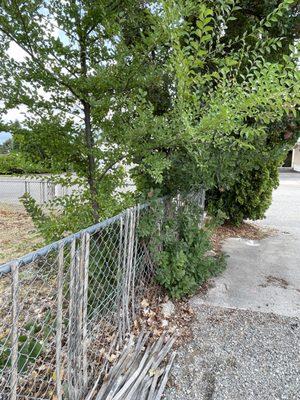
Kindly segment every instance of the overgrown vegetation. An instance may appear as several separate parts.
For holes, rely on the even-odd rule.
[[[299,136],[299,114],[284,118],[278,123],[269,125],[268,134],[263,141],[255,144],[256,151],[253,155],[251,164],[244,160],[244,165],[239,165],[239,173],[236,184],[231,187],[212,188],[208,196],[210,209],[216,213],[221,208],[231,223],[240,224],[243,219],[249,218],[253,219],[262,218],[270,203],[273,190],[277,187],[279,179],[278,167],[282,165],[289,149],[291,149]],[[282,63],[290,54],[294,45],[299,39],[300,2],[296,1],[290,3],[290,8],[280,10],[280,17],[277,21],[271,19],[271,23],[265,22],[268,16],[278,5],[277,0],[263,0],[258,2],[253,0],[240,0],[238,4],[238,8],[232,12],[232,19],[228,21],[226,33],[223,40],[226,44],[237,37],[245,35],[245,39],[248,49],[255,49],[261,39],[258,35],[246,35],[251,30],[253,25],[263,24],[269,38],[276,40],[280,37],[280,45],[270,45],[264,55],[264,59],[272,63]],[[239,73],[245,73],[242,66]],[[261,202],[257,201],[261,195]],[[252,121],[254,130],[256,126]]]
[[[20,153],[14,153],[0,155],[0,174],[7,175],[35,174],[39,174],[53,172],[41,164],[30,162]]]
[[[213,224],[202,226],[203,211],[196,202],[193,195],[185,196],[181,196],[174,199],[166,199],[163,201],[153,202],[149,211],[143,218],[140,225],[139,230],[140,237],[147,242],[147,246],[150,250],[151,256],[156,266],[156,279],[167,291],[172,298],[181,298],[184,296],[192,294],[196,289],[210,277],[220,272],[225,265],[224,255],[212,257],[209,252],[212,248],[211,235],[213,231]]]
[[[267,16],[237,38],[227,38],[224,29],[232,20],[236,23],[235,15],[241,8],[232,2],[217,3],[209,7],[204,3],[169,1],[164,26],[174,26],[168,32],[172,50],[170,61],[172,70],[177,79],[176,93],[174,97],[173,110],[153,119],[149,112],[148,127],[149,136],[161,139],[159,145],[151,142],[141,150],[144,157],[142,165],[137,167],[138,182],[142,188],[156,188],[167,194],[204,184],[213,194],[209,197],[211,210],[221,211],[231,217],[233,213],[228,214],[228,208],[234,209],[237,204],[239,181],[242,177],[244,184],[243,199],[251,205],[251,196],[257,197],[261,192],[261,187],[255,188],[255,182],[250,182],[257,168],[267,170],[265,177],[273,175],[274,168],[282,163],[284,155],[295,138],[293,129],[288,136],[284,132],[283,120],[290,124],[296,117],[296,110],[299,103],[299,72],[296,67],[297,57],[297,48],[290,47],[291,57],[285,56],[278,61],[268,61],[271,49],[280,51],[283,39],[269,34],[270,28],[284,23],[292,1],[283,2]],[[263,214],[269,202],[263,200],[258,211],[253,198],[253,207],[244,208],[240,207],[238,220]],[[262,183],[267,200],[277,182],[276,178]],[[228,197],[226,202],[219,201],[219,196]],[[248,43],[252,37],[254,41],[253,47]],[[227,208],[218,209],[224,202]],[[246,194],[245,187],[252,188]],[[182,20],[177,25],[173,22]],[[151,164],[157,167],[151,169]],[[234,199],[234,203],[227,204]]]
[[[298,103],[297,50],[293,42],[297,34],[294,28],[299,10],[293,0],[257,5],[245,0],[240,3],[230,0],[220,2],[163,0],[137,3],[83,2],[77,0],[71,3],[27,2],[19,1],[2,5],[0,19],[2,64],[1,64],[3,111],[22,105],[28,109],[23,123],[2,124],[2,129],[13,133],[14,140],[30,160],[61,170],[73,172],[85,181],[86,187],[83,198],[77,198],[80,204],[89,204],[81,226],[103,219],[103,192],[114,204],[115,191],[125,186],[130,174],[143,196],[153,188],[169,195],[203,184],[212,191],[211,199],[216,199],[211,209],[223,203],[217,196],[226,192],[228,199],[235,198],[234,191],[241,176],[245,182],[261,162],[257,158],[263,152],[273,151],[278,166],[289,145],[286,141],[286,128],[295,118],[295,111]],[[17,61],[6,51],[14,43],[20,45],[27,57]],[[287,121],[276,134],[269,128]],[[250,9],[253,16],[245,21],[245,14]],[[290,135],[291,142],[295,140],[295,128]],[[136,167],[130,171],[124,167],[132,164]],[[269,181],[270,191],[273,184]]]
[[[105,218],[152,193],[157,197],[172,197],[204,187],[208,190],[208,208],[213,215],[222,215],[238,224],[244,219],[262,217],[270,202],[272,189],[278,184],[277,167],[282,163],[285,153],[296,138],[297,115],[299,104],[298,46],[291,28],[298,11],[293,0],[263,5],[251,22],[245,21],[244,9],[249,8],[249,1],[224,0],[216,2],[200,0],[169,0],[142,2],[83,2],[79,0],[65,3],[42,0],[26,2],[20,0],[6,3],[0,10],[1,52],[2,61],[0,73],[3,78],[0,83],[4,111],[22,105],[28,110],[24,121],[4,124],[3,130],[12,132],[15,140],[32,161],[75,173],[66,178],[71,186],[73,180],[81,180],[84,189],[79,194],[51,203],[46,213],[28,197],[24,199],[25,206],[45,238],[49,241]],[[190,292],[210,268],[202,256],[207,239],[205,233],[196,231],[192,214],[183,231],[179,221],[167,221],[166,228],[174,231],[168,240],[169,231],[159,238],[164,245],[157,255],[161,273],[157,278],[177,296]],[[20,61],[10,56],[8,50],[12,43],[18,44],[27,56]],[[137,187],[134,195],[126,192],[126,185],[130,177]],[[202,260],[200,264],[193,263],[198,258]]]

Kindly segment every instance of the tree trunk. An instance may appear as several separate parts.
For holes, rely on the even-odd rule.
[[[91,115],[91,106],[89,102],[89,94],[84,92],[82,97],[81,102],[83,106],[84,116],[84,129],[85,141],[87,148],[88,166],[87,179],[90,191],[91,198],[91,202],[93,213],[93,217],[94,223],[99,222],[99,205],[97,199],[96,174],[96,170],[97,168],[93,152],[95,144],[92,130]],[[78,33],[80,50],[80,54],[81,76],[87,79],[87,72],[88,68],[87,61],[87,35],[86,31],[83,31],[81,25],[80,17],[78,17],[77,24]]]
[[[87,177],[88,183],[90,190],[92,207],[93,211],[93,217],[94,223],[99,222],[99,205],[97,201],[97,195],[96,180],[95,176],[96,168],[95,159],[93,154],[93,150],[95,145],[91,127],[91,113],[90,104],[83,100],[84,113],[85,133],[85,139],[88,151],[88,170]]]

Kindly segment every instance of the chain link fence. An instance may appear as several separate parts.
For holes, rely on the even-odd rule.
[[[3,202],[11,204],[15,204],[19,203],[19,198],[26,193],[28,193],[40,204],[47,202],[54,199],[54,198],[71,194],[72,188],[63,186],[63,185],[55,183],[50,180],[44,179],[24,179],[18,178],[12,179],[4,178],[0,178],[0,202]]]
[[[150,205],[140,205],[125,211],[119,215],[47,246],[19,259],[0,266],[0,400],[33,399],[79,400],[85,398],[87,392],[106,367],[106,357],[110,349],[117,344],[121,345],[130,332],[141,306],[141,301],[153,280],[155,269],[147,241],[139,234],[140,222],[149,215]],[[204,206],[204,190],[185,197],[179,196],[172,200],[178,213],[192,203],[197,205],[199,212],[199,225],[202,221]],[[163,221],[157,221],[157,230],[160,225]]]

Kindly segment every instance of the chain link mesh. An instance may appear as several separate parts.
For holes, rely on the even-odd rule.
[[[154,276],[154,268],[146,241],[139,236],[139,222],[148,214],[149,206],[145,205],[132,208],[119,215],[17,260],[0,266],[0,331],[0,400],[15,399],[64,399],[77,400],[82,399],[89,388],[104,368],[104,356],[113,343],[122,343],[131,330],[142,299]],[[184,203],[176,199],[178,205],[185,206],[192,200],[203,211],[204,207],[204,191],[187,196]],[[200,212],[200,220],[204,212]]]
[[[43,180],[37,179],[22,179],[18,178],[12,179],[2,178],[0,181],[0,201],[5,202],[11,204],[15,204],[19,203],[19,199],[26,193],[30,194],[37,202],[37,203],[42,204],[54,199],[54,198],[64,196],[70,194],[74,189],[61,184],[55,183],[45,178]]]

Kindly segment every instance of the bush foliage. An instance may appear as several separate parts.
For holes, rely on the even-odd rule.
[[[277,188],[279,184],[279,171],[278,167],[283,164],[287,151],[294,145],[294,136],[293,131],[297,131],[297,121],[293,122],[292,127],[290,122],[285,118],[280,124],[270,124],[268,134],[259,138],[255,151],[247,153],[241,155],[241,161],[238,165],[236,180],[230,185],[219,186],[211,189],[207,192],[207,205],[209,212],[213,215],[218,215],[220,209],[226,219],[232,223],[238,225],[245,219],[260,219],[264,217],[265,212],[269,207],[271,203],[273,190]]]
[[[266,211],[272,203],[272,192],[279,184],[278,169],[278,165],[275,159],[272,165],[263,165],[249,171],[242,172],[239,176],[238,181],[228,190],[222,191],[218,189],[211,190],[208,195],[208,212],[216,217],[221,209],[225,219],[229,219],[231,223],[238,225],[242,223],[244,219],[262,219]]]
[[[39,163],[34,163],[27,160],[22,154],[18,153],[9,153],[11,154],[0,155],[0,174],[7,175],[35,174],[47,173],[51,172],[50,170]]]
[[[222,270],[225,264],[224,256],[212,257],[207,254],[212,247],[210,238],[212,230],[207,226],[200,228],[199,223],[199,218],[202,212],[198,206],[192,203],[190,199],[186,198],[182,201],[182,197],[180,197],[180,206],[176,201],[168,200],[152,203],[151,211],[142,219],[139,231],[141,238],[147,241],[152,257],[156,267],[156,278],[158,283],[164,287],[172,298],[179,298],[194,293],[197,288],[210,277],[216,274]]]

